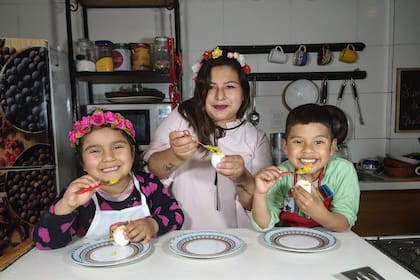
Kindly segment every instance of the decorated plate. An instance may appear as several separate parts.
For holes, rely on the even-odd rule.
[[[175,237],[170,240],[169,245],[170,250],[175,254],[186,257],[204,259],[222,257],[230,255],[239,252],[244,246],[244,242],[239,238],[237,236],[220,232],[205,231],[183,234]]]
[[[131,262],[139,259],[147,255],[151,250],[151,244],[144,245],[140,243],[130,243],[126,246],[114,245],[113,240],[102,240],[82,245],[71,252],[71,260],[78,264],[86,266],[111,266]]]
[[[288,251],[299,252],[316,252],[328,250],[332,248],[336,245],[336,238],[332,235],[326,232],[308,228],[292,227],[286,227],[282,228],[277,228],[265,233],[263,237],[265,243],[269,246],[279,249]]]

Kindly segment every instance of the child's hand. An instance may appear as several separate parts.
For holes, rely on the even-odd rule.
[[[101,182],[96,180],[88,174],[83,176],[76,179],[72,182],[70,184],[67,188],[62,198],[56,205],[54,210],[56,215],[63,215],[68,214],[75,210],[76,208],[90,200],[92,196],[97,189],[83,193],[84,194],[77,194],[77,191],[84,188],[98,184]]]
[[[256,193],[264,194],[268,192],[269,189],[273,186],[275,182],[281,178],[282,178],[283,174],[276,166],[270,166],[259,171],[255,177],[256,187]]]
[[[152,238],[154,234],[158,233],[158,225],[156,221],[152,218],[142,218],[144,219],[133,220],[135,221],[130,221],[128,225],[126,227],[126,233],[131,242],[141,242],[144,244],[148,243]]]
[[[306,191],[303,187],[302,187],[298,185],[293,187],[292,192],[294,198],[296,202],[298,207],[306,214],[312,217],[316,216],[316,214],[318,214],[326,209],[315,187],[311,185],[311,192]]]

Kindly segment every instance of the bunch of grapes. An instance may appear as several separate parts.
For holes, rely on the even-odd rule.
[[[1,67],[6,64],[6,63],[10,57],[12,55],[17,52],[15,48],[4,47],[0,47],[0,65]]]
[[[0,77],[0,105],[3,110],[6,119],[12,124],[18,128],[26,132],[41,132],[46,130],[47,126],[47,115],[46,117],[47,104],[50,93],[48,58],[48,50],[44,47],[32,47],[17,53],[11,57],[3,68]]]

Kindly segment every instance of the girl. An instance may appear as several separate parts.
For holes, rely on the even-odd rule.
[[[74,235],[84,236],[90,239],[103,239],[108,238],[109,232],[113,225],[126,224],[126,237],[132,242],[149,242],[152,237],[161,235],[169,231],[179,229],[183,223],[183,213],[175,199],[171,198],[159,180],[151,174],[140,172],[134,173],[133,163],[138,162],[135,158],[138,153],[135,141],[135,132],[131,122],[118,113],[106,112],[98,110],[74,123],[73,129],[69,134],[71,145],[74,149],[84,170],[87,174],[76,179],[62,192],[58,196],[34,228],[33,239],[37,248],[44,250],[65,247],[71,240]]]

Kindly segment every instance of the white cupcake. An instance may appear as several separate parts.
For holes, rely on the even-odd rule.
[[[307,192],[311,193],[311,183],[309,181],[302,179],[300,180],[296,183],[296,187],[298,185],[305,189]]]

